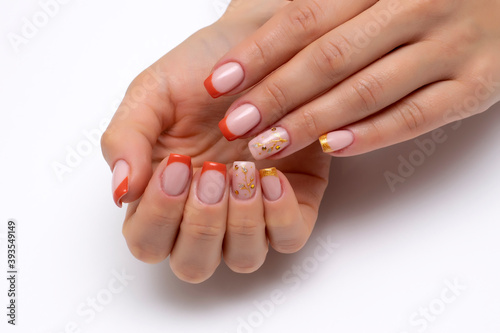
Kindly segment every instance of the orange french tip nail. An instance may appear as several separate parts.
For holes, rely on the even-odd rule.
[[[113,198],[116,205],[120,208],[122,207],[122,203],[121,200],[123,197],[128,191],[128,177],[126,177],[115,190],[113,193]]]
[[[212,83],[212,78],[213,74],[212,74],[204,81],[204,85],[207,91],[213,98],[217,98],[223,95],[224,94],[220,92],[216,89],[215,88]]]
[[[189,167],[191,167],[191,157],[185,155],[177,154],[173,154],[173,153],[169,155],[169,160],[168,158],[167,166],[173,163],[178,162],[185,164]]]
[[[212,170],[213,170],[217,171],[221,173],[225,176],[226,174],[226,165],[224,164],[213,162],[211,162],[205,161],[202,168],[202,174],[207,171]]]
[[[228,141],[233,141],[240,137],[234,134],[228,129],[226,121],[227,117],[226,117],[220,121],[218,125],[220,130],[223,135]]]

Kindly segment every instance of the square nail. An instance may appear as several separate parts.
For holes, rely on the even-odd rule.
[[[226,186],[226,165],[218,163],[212,162],[204,162],[202,169],[200,178],[198,184],[197,196],[202,202],[210,205],[218,203],[223,197]]]
[[[163,192],[171,196],[177,196],[184,192],[188,183],[189,179],[191,175],[191,158],[188,156],[177,154],[170,154],[166,167],[162,174],[161,179],[161,185]]]
[[[220,130],[227,140],[232,141],[245,134],[259,124],[261,117],[259,110],[254,106],[250,104],[245,104],[240,106],[227,115],[219,124]]]
[[[262,169],[259,171],[261,184],[263,193],[266,199],[270,201],[275,201],[281,197],[282,191],[281,182],[279,178],[278,173],[276,168],[272,167],[273,168]]]
[[[279,127],[275,127],[268,130],[260,134],[250,141],[248,145],[250,151],[253,156],[257,160],[261,160],[278,153],[288,146],[290,144],[290,140],[289,136],[287,132],[284,128]]]
[[[243,81],[244,77],[244,72],[240,64],[235,62],[230,62],[223,65],[218,68],[205,80],[204,84],[206,89],[213,98],[219,97],[229,92],[239,85]]]
[[[238,161],[233,163],[232,176],[232,190],[235,197],[239,199],[244,200],[252,198],[256,190],[256,179],[255,164],[251,162],[242,161]]]

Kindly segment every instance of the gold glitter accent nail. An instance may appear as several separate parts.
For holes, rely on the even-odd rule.
[[[264,144],[262,143],[257,143],[253,145],[253,146],[257,148],[261,147],[262,151],[266,151],[268,153],[272,153],[273,150],[277,150],[276,151],[281,149],[281,145],[280,144],[288,142],[289,141],[280,137],[282,136],[278,133],[274,133],[273,135],[276,139],[271,140],[266,144],[273,144],[273,146],[269,148]],[[271,129],[276,131],[276,128]],[[261,155],[261,153],[258,154]]]
[[[278,176],[277,169],[274,167],[271,168],[261,169],[259,172],[261,178],[268,176]]]
[[[245,190],[249,192],[249,195],[252,195],[252,191],[251,190],[255,188],[255,184],[254,183],[255,179],[253,175],[250,179],[249,181],[248,178],[248,169],[244,166],[241,167],[241,168],[244,175],[245,179],[243,184],[239,184],[239,189],[241,190]],[[238,195],[240,191],[236,190],[235,190],[235,194]]]
[[[322,135],[319,139],[323,152],[328,153],[334,152],[333,151],[333,150],[330,146],[328,142],[327,135],[325,134],[326,135]]]

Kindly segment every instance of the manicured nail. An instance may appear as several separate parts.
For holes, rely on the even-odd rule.
[[[166,167],[162,174],[161,179],[161,185],[163,192],[169,195],[173,196],[177,196],[184,192],[187,184],[189,180],[191,172],[191,157],[177,154],[170,154]]]
[[[122,207],[122,203],[121,199],[125,196],[129,189],[129,176],[130,168],[127,162],[123,160],[120,160],[115,163],[114,169],[113,167],[112,186],[113,198],[116,205],[121,208]]]
[[[229,114],[222,120],[219,123],[219,127],[222,133],[227,140],[232,141],[243,135],[248,132],[253,128],[260,122],[261,118],[260,113],[256,107],[250,104],[244,104],[233,111]]]
[[[279,178],[278,173],[276,168],[272,167],[273,168],[262,169],[259,171],[262,189],[265,197],[267,199],[270,201],[274,201],[280,198],[282,193],[281,183]]]
[[[205,80],[204,84],[206,89],[213,98],[219,97],[229,92],[239,85],[243,81],[244,77],[244,72],[240,64],[233,62],[224,64],[217,69]]]
[[[199,181],[198,186],[198,198],[203,202],[207,204],[215,204],[219,202],[222,198],[224,194],[226,181],[226,165],[218,163],[212,162],[204,162]]]
[[[336,152],[348,147],[354,142],[354,136],[352,132],[347,130],[340,130],[338,131],[334,131],[327,134],[321,136],[319,139],[323,152],[328,153]]]
[[[254,195],[256,188],[255,173],[255,164],[251,162],[238,161],[233,163],[232,183],[232,187],[233,193],[236,198],[244,200],[249,199]]]
[[[277,153],[281,151],[285,148],[290,144],[290,140],[289,136],[287,132],[284,128],[279,127],[273,128],[260,134],[250,141],[248,145],[251,153],[256,160],[264,159]]]

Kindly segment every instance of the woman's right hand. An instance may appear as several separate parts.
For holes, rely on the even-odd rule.
[[[212,275],[219,263],[222,255],[230,268],[238,272],[250,272],[256,270],[264,261],[267,251],[267,236],[271,245],[280,252],[294,252],[300,249],[309,237],[317,217],[318,209],[327,183],[330,160],[316,145],[272,164],[283,172],[271,177],[261,182],[256,169],[270,167],[270,162],[259,162],[254,168],[254,185],[251,198],[239,197],[228,178],[237,171],[233,166],[233,161],[247,161],[251,159],[246,140],[227,142],[216,125],[236,96],[213,100],[205,91],[203,81],[212,69],[212,65],[226,52],[261,26],[280,8],[287,5],[288,1],[278,0],[239,1],[232,3],[224,16],[214,24],[196,33],[144,71],[133,81],[102,139],[103,154],[113,172],[113,189],[115,201],[120,207],[122,202],[129,203],[123,229],[123,234],[132,253],[140,260],[151,263],[159,262],[170,256],[170,264],[175,274],[183,280],[194,283],[204,281]],[[204,173],[200,168],[206,160],[231,165],[229,175],[223,178],[221,165],[208,165]],[[187,165],[188,159],[170,154],[190,155],[195,174]],[[282,193],[272,192],[273,187]]]

